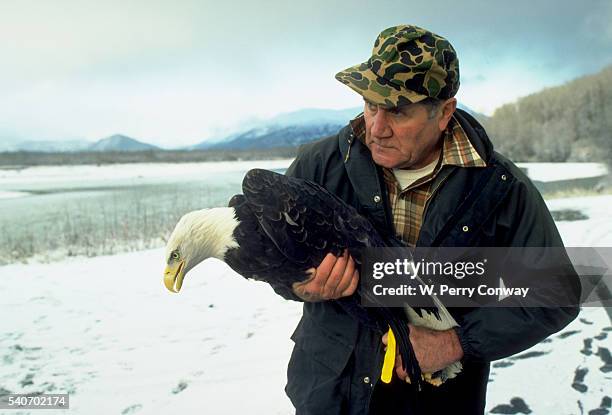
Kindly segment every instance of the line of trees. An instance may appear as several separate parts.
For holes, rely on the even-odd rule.
[[[117,151],[95,152],[91,151],[85,152],[28,152],[24,151],[0,153],[0,166],[10,167],[52,165],[103,164],[132,163],[169,163],[215,161],[227,161],[272,159],[291,158],[295,156],[297,151],[297,147],[284,147],[270,149],[194,150],[152,150],[121,152]]]
[[[497,109],[492,117],[482,120],[497,150],[505,154],[515,161],[559,162],[570,161],[597,161],[610,163],[612,156],[612,65],[596,74],[576,79],[561,86],[546,89],[538,93],[520,99],[515,103],[505,105]]]

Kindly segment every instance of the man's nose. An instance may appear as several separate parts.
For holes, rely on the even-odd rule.
[[[391,137],[392,133],[391,126],[390,128],[387,112],[383,109],[379,108],[374,117],[371,129],[371,134],[378,138],[387,138]]]

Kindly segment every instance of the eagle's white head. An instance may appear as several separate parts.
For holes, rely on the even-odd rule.
[[[215,208],[193,211],[186,214],[180,219],[169,238],[166,249],[166,258],[167,264],[164,276],[164,284],[171,292],[178,292],[181,288],[184,277],[191,269],[206,259],[212,257],[223,260],[227,250],[238,246],[233,236],[234,229],[238,226],[239,222],[236,218],[234,208]]]

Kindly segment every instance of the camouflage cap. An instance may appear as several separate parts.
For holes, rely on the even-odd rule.
[[[459,86],[459,67],[456,52],[448,40],[427,30],[411,25],[400,25],[383,30],[375,41],[372,55],[368,61],[341,71],[335,77],[371,102],[390,107],[419,102],[427,98],[448,99],[457,93]]]

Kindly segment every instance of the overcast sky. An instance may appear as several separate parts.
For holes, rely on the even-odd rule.
[[[229,1],[211,0],[189,1],[52,1],[0,0],[0,139],[16,138],[41,140],[70,139],[95,140],[118,132],[168,147],[189,144],[226,133],[246,121],[307,107],[340,109],[360,105],[360,97],[334,79],[335,72],[368,59],[375,37],[384,28],[403,23],[417,24],[447,37],[458,51],[462,84],[457,98],[475,110],[490,114],[501,104],[585,74],[594,73],[612,62],[612,0],[458,1],[454,0],[420,1],[312,1]]]

